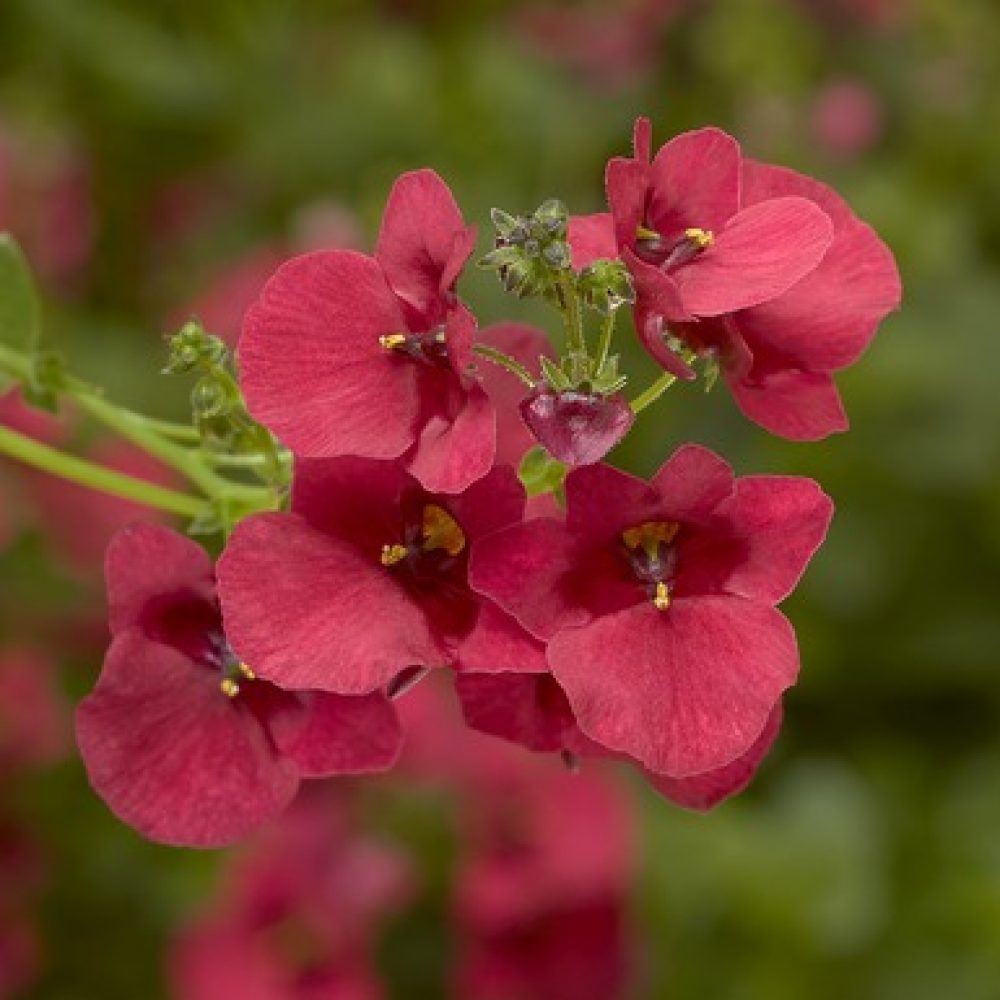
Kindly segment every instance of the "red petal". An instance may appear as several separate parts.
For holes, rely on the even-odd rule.
[[[132,525],[119,531],[109,543],[105,559],[110,628],[113,635],[139,624],[144,610],[150,600],[174,594],[188,594],[208,605],[216,603],[212,561],[203,548],[191,540],[165,527],[145,523]]]
[[[572,265],[574,269],[580,271],[595,261],[603,259],[616,260],[619,255],[613,219],[610,213],[598,213],[584,216],[574,216],[570,218],[568,226],[568,241],[571,249]]]
[[[736,598],[705,597],[675,600],[663,613],[647,603],[598,619],[585,627],[562,630],[549,642],[548,657],[553,673],[565,691],[581,729],[596,742],[634,757],[655,773],[680,778],[723,767],[746,752],[761,734],[773,705],[797,677],[798,656],[794,634],[787,620],[776,609]]]
[[[274,704],[266,716],[267,727],[279,750],[297,764],[301,776],[309,778],[383,771],[392,766],[398,756],[402,740],[402,731],[392,703],[382,694],[347,697],[316,692],[294,696],[286,695]]]
[[[686,228],[696,227],[718,233],[740,209],[741,154],[739,145],[733,137],[716,128],[704,128],[678,135],[662,147],[652,161],[650,172],[651,191],[646,217],[648,225],[668,240],[683,233]]]
[[[77,715],[77,740],[92,786],[118,817],[154,841],[207,848],[231,843],[280,812],[290,801],[299,785],[296,767],[277,756],[259,722],[240,699],[228,699],[219,688],[219,675],[164,646],[149,642],[136,631],[126,631],[114,639],[95,691],[81,702]]]
[[[318,690],[341,694],[364,694],[384,687],[402,670],[411,666],[438,666],[446,660],[418,606],[379,563],[379,551],[367,558],[348,541],[319,532],[295,514],[265,514],[252,516],[238,525],[218,566],[219,589],[227,635],[233,647],[258,675],[292,690]]]
[[[633,129],[633,155],[636,160],[643,163],[649,163],[651,159],[652,127],[649,118],[641,116],[636,118]]]
[[[439,175],[429,168],[402,174],[390,191],[374,255],[393,290],[429,325],[436,323],[442,311],[442,293],[449,293],[474,246],[476,231],[466,229],[461,213],[449,188]]]
[[[687,309],[698,316],[716,316],[757,305],[777,297],[816,268],[822,260],[833,239],[832,221],[816,204],[804,198],[788,197],[773,199],[745,208],[731,219],[724,229],[716,232],[714,243],[688,264],[677,268],[672,274]]]
[[[459,647],[457,667],[464,671],[486,674],[505,672],[510,673],[547,673],[548,669],[543,645],[522,628],[513,617],[500,610],[493,602],[483,600],[475,626]]]
[[[503,530],[480,540],[473,546],[469,567],[470,586],[495,601],[534,635],[544,641],[561,627],[585,623],[591,614],[581,606],[566,585],[566,579],[574,567],[577,557],[575,543],[563,524],[543,517]]]
[[[787,370],[755,376],[753,380],[730,381],[730,387],[737,405],[746,416],[772,433],[792,440],[803,441],[819,440],[833,433],[847,431],[849,424],[833,378],[828,373]]]
[[[239,345],[241,382],[250,412],[298,454],[315,457],[356,454],[380,458],[396,458],[412,444],[420,402],[416,387],[418,365],[380,346],[379,336],[407,330],[398,302],[375,260],[353,252],[332,251],[303,255],[286,263],[268,282],[258,302],[248,311]]]
[[[643,223],[649,182],[649,166],[632,159],[617,157],[610,160],[606,169],[605,182],[608,204],[613,218],[615,238],[620,249],[634,246],[637,228]]]
[[[745,789],[775,742],[780,730],[782,715],[782,708],[780,702],[772,710],[763,730],[751,748],[744,754],[731,763],[721,768],[685,778],[669,778],[646,772],[646,778],[660,793],[677,804],[693,810],[706,811]]]
[[[663,518],[688,523],[703,522],[709,518],[721,502],[733,493],[735,482],[731,467],[722,458],[706,448],[691,443],[678,448],[652,477],[650,484],[657,492]]]
[[[594,544],[616,543],[622,531],[642,522],[662,518],[661,501],[656,489],[648,482],[604,463],[573,469],[565,479],[566,503],[566,525],[574,533]]]

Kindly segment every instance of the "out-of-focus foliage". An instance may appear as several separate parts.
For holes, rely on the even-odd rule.
[[[723,0],[565,4],[556,18],[528,3],[403,1],[294,4],[261,0],[182,4],[165,0],[6,0],[0,7],[0,228],[13,228],[40,275],[49,329],[79,370],[126,403],[184,416],[175,384],[156,375],[165,355],[160,334],[179,325],[192,306],[238,328],[238,307],[281,256],[320,242],[370,246],[385,194],[398,171],[428,164],[448,178],[468,219],[487,231],[490,206],[526,210],[555,195],[577,212],[600,209],[603,162],[627,148],[633,115],[649,113],[658,139],[709,121],[737,133],[749,154],[809,171],[836,186],[897,252],[906,291],[903,312],[887,322],[865,359],[840,380],[853,432],[812,446],[777,441],[740,418],[724,392],[677,387],[644,416],[616,459],[647,472],[671,444],[692,438],[724,451],[740,470],[815,474],[839,504],[831,537],[787,610],[799,629],[804,676],[788,701],[784,737],[751,792],[707,817],[691,817],[636,790],[645,836],[636,899],[637,998],[991,1000],[1000,994],[1000,735],[1000,282],[1000,8],[991,0]],[[218,858],[147,846],[107,815],[74,759],[1,779],[0,814],[36,839],[45,878],[27,894],[41,940],[28,997],[113,999],[162,996],[162,955],[173,926],[204,899]],[[69,699],[89,687],[101,655],[99,564],[84,572],[59,557],[31,491],[8,464],[0,468],[0,645],[39,647],[59,662]],[[397,997],[426,997],[450,948],[432,898],[425,916],[378,953]],[[417,853],[429,887],[447,866],[448,840],[436,815],[401,807],[390,832]],[[471,274],[463,289],[484,322],[526,315],[555,327],[547,313],[503,295],[490,275]],[[626,370],[653,373],[632,347]]]

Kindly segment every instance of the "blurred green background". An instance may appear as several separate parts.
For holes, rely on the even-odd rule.
[[[992,0],[744,0],[568,4],[549,30],[534,5],[489,0],[295,3],[278,0],[5,0],[0,7],[0,133],[16,150],[33,199],[47,194],[46,164],[72,164],[86,186],[89,218],[65,213],[26,246],[44,275],[50,335],[82,374],[107,385],[115,398],[165,415],[185,413],[184,387],[159,377],[165,332],[230,269],[304,246],[317,217],[371,242],[388,188],[399,171],[427,164],[444,175],[485,246],[491,205],[519,212],[557,195],[575,212],[600,210],[605,159],[627,150],[633,116],[649,114],[658,144],[682,129],[713,122],[737,134],[749,154],[807,171],[835,186],[894,249],[904,276],[904,310],[887,321],[864,360],[839,380],[853,431],[817,444],[782,443],[740,418],[723,389],[675,388],[647,414],[616,458],[647,473],[679,442],[693,439],[724,452],[740,472],[795,472],[818,477],[839,505],[831,536],[786,610],[798,628],[805,669],[787,704],[785,734],[751,791],[707,817],[689,816],[635,786],[643,821],[643,876],[636,885],[637,998],[991,1000],[1000,997],[1000,344],[1000,7]],[[33,827],[51,858],[50,880],[39,901],[45,960],[26,997],[111,999],[161,996],[161,951],[173,922],[203,894],[217,859],[148,846],[114,821],[87,788],[80,763],[71,759],[4,790],[7,808]],[[24,608],[44,608],[54,621],[100,605],[99,580],[68,578],[30,531],[0,557],[0,639],[26,642]],[[555,330],[551,315],[503,296],[491,275],[471,273],[462,288],[483,322],[527,316]],[[75,698],[90,685],[100,645],[64,650],[66,686]],[[77,257],[42,268],[37,258],[71,237],[85,244]],[[419,981],[402,977],[398,997],[432,997]],[[653,373],[634,350],[627,351],[639,385]]]

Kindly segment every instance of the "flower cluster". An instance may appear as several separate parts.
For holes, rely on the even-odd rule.
[[[394,702],[429,671],[451,672],[469,726],[575,763],[592,756],[632,762],[663,795],[688,807],[708,808],[745,786],[777,736],[783,697],[800,666],[793,629],[776,606],[790,593],[826,534],[833,504],[814,481],[792,476],[735,476],[723,458],[696,444],[681,445],[648,480],[615,469],[603,459],[672,381],[723,376],[744,414],[771,431],[794,439],[817,439],[847,426],[832,374],[857,359],[901,294],[892,254],[834,192],[810,178],[744,158],[736,139],[714,128],[679,135],[652,155],[649,122],[638,121],[632,157],[612,159],[607,168],[608,213],[571,218],[558,200],[522,216],[495,210],[496,244],[481,261],[511,293],[544,299],[561,314],[566,342],[558,351],[541,331],[511,323],[482,328],[456,288],[477,241],[444,182],[430,169],[406,174],[392,188],[373,256],[341,249],[304,254],[279,267],[247,314],[239,346],[240,384],[248,412],[295,456],[291,487],[282,502],[239,519],[216,566],[195,544],[162,528],[132,528],[111,544],[107,565],[113,640],[99,685],[79,710],[79,739],[93,785],[121,817],[156,840],[206,845],[230,841],[285,807],[302,778],[377,770],[392,764],[400,741]],[[616,319],[630,309],[639,340],[665,372],[637,396],[612,349]]]

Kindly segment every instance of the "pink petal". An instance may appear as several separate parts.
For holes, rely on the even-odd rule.
[[[475,625],[467,637],[463,640],[458,652],[458,665],[459,670],[485,674],[501,673],[547,673],[548,669],[543,645],[522,628],[513,617],[507,614],[490,601],[484,600]]]
[[[615,543],[623,530],[645,521],[661,519],[661,501],[656,489],[644,480],[604,463],[573,469],[565,479],[567,529],[594,544]]]
[[[799,668],[795,635],[786,619],[775,609],[737,598],[705,597],[675,600],[665,612],[646,603],[597,619],[585,627],[566,629],[554,636],[548,645],[548,659],[555,678],[565,690],[582,732],[602,745],[628,754],[656,773],[682,778],[723,767],[748,751],[762,731],[774,704],[795,679]]]
[[[687,228],[696,227],[718,233],[739,210],[741,153],[739,145],[733,137],[716,128],[704,128],[678,135],[663,146],[653,159],[650,170],[651,192],[646,217],[648,225],[667,239],[680,235]]]
[[[214,575],[212,561],[203,548],[191,540],[165,527],[142,522],[123,528],[113,537],[107,549],[105,560],[110,629],[113,635],[139,624],[150,601],[172,595],[184,595],[208,605],[215,604]]]
[[[731,391],[740,410],[750,419],[772,433],[795,441],[810,441],[822,439],[833,433],[846,431],[849,426],[834,380],[827,373],[787,370],[757,376],[754,381],[744,380],[730,382]]]
[[[781,295],[819,265],[832,241],[833,227],[829,217],[814,203],[804,198],[784,197],[758,203],[742,210],[720,231],[716,231],[714,243],[688,264],[677,268],[672,274],[687,309],[698,316],[716,316],[757,305]]]
[[[414,447],[406,456],[408,470],[431,492],[459,493],[484,475],[493,464],[496,444],[496,417],[492,402],[482,386],[474,385],[466,392],[462,392],[457,412],[451,420],[445,415],[434,415],[424,423]]]
[[[572,265],[575,270],[580,271],[595,261],[603,259],[616,260],[619,255],[615,233],[613,217],[610,213],[599,213],[583,216],[574,216],[570,218],[568,226],[568,240],[571,250]]]
[[[379,345],[379,336],[407,330],[399,304],[374,260],[350,251],[330,251],[304,255],[287,262],[268,282],[259,300],[247,313],[239,346],[241,382],[250,412],[297,454],[314,457],[356,454],[394,459],[413,443],[419,400],[415,386],[419,366]]]
[[[633,154],[635,159],[642,163],[649,163],[651,159],[652,129],[650,119],[641,115],[635,119],[633,130]]]
[[[719,531],[740,540],[739,558],[725,580],[725,591],[751,599],[774,604],[780,602],[794,589],[810,560],[825,538],[833,513],[833,503],[815,481],[802,477],[751,476],[738,478],[734,494],[717,508]],[[697,553],[699,561],[707,565],[713,560],[711,536],[706,535],[706,545]]]
[[[470,543],[481,537],[522,520],[525,502],[524,486],[511,466],[497,466],[461,494],[448,498],[448,509],[458,521]]]
[[[496,602],[537,638],[545,640],[561,627],[582,624],[590,619],[590,613],[580,605],[567,585],[567,577],[575,567],[577,556],[575,544],[564,525],[557,521],[543,518],[517,525],[481,539],[473,545],[469,567],[469,580],[472,587]]]
[[[412,666],[439,666],[447,656],[434,640],[423,612],[380,564],[378,551],[369,558],[345,541],[318,531],[295,514],[263,514],[250,517],[238,525],[217,568],[226,634],[233,647],[257,674],[287,689],[326,691],[339,694],[364,694],[386,687],[402,669]]]
[[[461,213],[447,185],[438,174],[428,168],[401,174],[390,191],[374,255],[393,290],[428,324],[438,322],[442,307],[442,293],[449,293],[474,246],[476,231],[466,229]]]
[[[780,702],[773,708],[761,734],[747,752],[729,764],[718,769],[684,778],[671,778],[657,775],[647,771],[646,778],[661,794],[680,806],[700,811],[708,811],[720,803],[744,790],[751,781],[760,765],[769,752],[779,734],[782,716],[782,708]]]
[[[726,461],[708,449],[695,444],[687,444],[678,448],[652,477],[650,484],[657,492],[662,518],[688,523],[706,521],[721,502],[733,493],[735,482],[732,470]]]
[[[530,750],[548,752],[562,750],[578,731],[571,710],[564,694],[550,674],[479,674],[469,672],[456,677],[455,685],[465,721],[471,728],[521,745]]]
[[[376,693],[354,697],[308,692],[294,697],[288,695],[274,702],[265,717],[268,730],[280,752],[295,762],[302,777],[312,778],[346,774],[359,774],[383,771],[391,767],[398,756],[402,741],[402,731],[393,705],[384,695]]]
[[[643,223],[649,182],[649,166],[632,159],[617,157],[610,160],[606,168],[605,183],[608,203],[614,223],[615,238],[619,248],[626,248],[634,245],[637,229]]]
[[[239,698],[229,699],[220,691],[218,674],[130,630],[115,637],[96,688],[78,707],[77,737],[92,786],[119,818],[152,840],[178,845],[212,847],[232,843],[279,812],[290,802],[299,784],[295,765],[277,756],[259,722]]]

